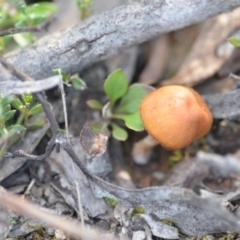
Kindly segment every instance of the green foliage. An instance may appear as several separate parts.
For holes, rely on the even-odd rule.
[[[37,119],[33,123],[29,124],[29,120],[32,116],[37,115],[43,111],[41,104],[36,104],[32,94],[26,94],[19,97],[8,97],[2,98],[0,95],[0,159],[8,148],[13,144],[20,139],[21,134],[26,130],[32,130],[43,126],[46,121]],[[8,1],[2,1],[0,11],[0,31],[12,28],[33,26],[42,22],[48,17],[56,11],[56,7],[54,4],[47,2],[43,2],[36,4],[26,5],[25,1],[21,0],[10,0]],[[0,52],[3,53],[7,52],[8,45],[15,46],[11,43],[15,42],[19,47],[23,47],[33,42],[35,38],[31,33],[25,32],[22,33],[6,36],[0,38]]]
[[[36,121],[31,124],[28,124],[27,126],[28,130],[35,130],[41,128],[46,122],[46,120],[44,119],[37,119]]]
[[[108,97],[110,101],[111,106],[115,106],[114,105],[116,101],[117,100],[125,95],[128,89],[128,82],[126,77],[122,70],[116,70],[108,76],[109,77],[105,80],[104,87],[105,92]]]
[[[26,129],[22,126],[11,122],[16,113],[16,110],[12,110],[11,101],[12,103],[12,98],[7,97],[5,98],[0,98],[0,159],[1,159],[6,150],[13,141],[18,138],[18,135]]]
[[[103,106],[99,101],[95,100],[89,100],[86,102],[89,107],[96,110],[102,110]]]
[[[13,144],[18,141],[22,133],[26,130],[34,130],[41,127],[45,124],[46,120],[36,120],[33,124],[28,124],[29,120],[31,116],[39,114],[43,111],[41,104],[35,104],[33,96],[30,94],[26,94],[21,97],[21,99],[16,97],[10,97],[0,98],[0,160],[6,150]]]
[[[116,199],[108,197],[103,197],[103,199],[107,205],[108,204],[110,206],[115,207],[118,203],[118,201]]]
[[[82,90],[86,89],[86,83],[80,78],[71,78],[72,83],[73,87],[77,90]]]
[[[61,69],[54,69],[53,72],[56,75],[61,75],[63,82],[69,86],[73,86],[76,90],[80,90],[80,91],[85,89],[87,88],[86,84],[81,78],[74,76],[72,76],[68,74]]]
[[[127,113],[132,114],[138,111],[140,104],[142,100],[149,92],[145,85],[136,83],[129,86],[129,87],[126,93],[122,98],[120,104],[118,108],[118,112],[121,113]]]
[[[112,128],[112,136],[116,139],[121,141],[125,141],[127,139],[128,135],[127,131],[116,124],[111,123],[113,124],[111,124]]]
[[[33,103],[34,99],[32,94],[24,94],[22,97],[22,98],[25,103],[25,104],[29,105]]]
[[[146,212],[144,208],[140,206],[138,206],[134,208],[131,215],[133,217],[135,217],[141,214],[145,214]]]
[[[43,2],[35,4],[26,5],[25,1],[14,0],[7,2],[6,0],[3,4],[0,10],[1,17],[0,20],[0,30],[4,30],[9,28],[20,27],[26,27],[33,26],[42,22],[51,15],[57,10],[56,6],[52,3],[47,2]],[[31,33],[25,32],[22,33],[6,36],[0,38],[0,52],[5,53],[9,45],[14,42],[20,47],[24,47],[31,43],[35,41],[35,36]]]
[[[81,17],[82,20],[86,18],[90,15],[90,8],[93,2],[93,0],[76,0],[76,3],[80,13]]]
[[[3,112],[2,119],[2,120],[4,123],[11,119],[14,115],[16,111],[17,110],[11,110],[9,111],[8,111],[4,113]]]
[[[42,2],[40,3],[32,4],[24,7],[23,11],[25,15],[29,21],[31,25],[33,25],[38,24],[42,22],[48,17],[55,12],[56,12],[57,9],[55,5],[51,3],[47,2]]]
[[[143,131],[144,129],[140,115],[140,112],[138,111],[134,113],[129,115],[123,115],[123,119],[125,122],[126,126],[130,129],[134,130],[135,131]]]
[[[118,121],[121,120],[125,123],[126,127],[135,131],[143,131],[144,129],[140,115],[139,108],[141,103],[143,99],[153,88],[143,84],[133,84],[129,86],[127,79],[124,73],[120,68],[109,75],[104,84],[104,90],[109,100],[104,106],[98,101],[93,99],[87,101],[87,105],[91,108],[97,110],[101,110],[103,119],[105,123],[107,122],[111,127],[112,132],[112,136],[116,139],[123,141],[127,139],[128,135],[127,131],[121,127],[121,122]]]
[[[231,44],[236,47],[240,47],[240,40],[234,37],[231,37],[228,39]]]
[[[31,94],[27,94],[22,96],[22,100],[16,97],[15,96],[11,103],[11,104],[14,108],[20,112],[20,114],[18,118],[17,123],[21,123],[22,125],[26,127],[28,123],[29,117],[35,115],[39,114],[39,113],[43,112],[42,105],[40,104],[34,104],[34,100],[32,95]]]
[[[37,104],[31,108],[28,113],[29,116],[36,115],[44,111],[43,110],[43,109],[41,104]]]
[[[19,131],[23,131],[26,127],[30,116],[36,115],[42,112],[43,111],[42,106],[41,104],[34,104],[34,100],[32,95],[31,94],[27,94],[22,96],[22,99],[15,97],[10,97],[0,98],[0,128],[4,129],[4,131],[1,131],[7,133],[9,129]],[[16,112],[18,116],[17,120],[12,119],[16,116]]]
[[[182,151],[180,150],[177,150],[173,151],[172,155],[168,158],[169,162],[169,167],[173,168],[171,167],[173,167],[179,162],[184,159],[184,155]]]

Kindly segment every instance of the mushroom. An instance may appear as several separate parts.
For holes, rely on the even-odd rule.
[[[202,137],[208,133],[212,125],[213,120],[211,113],[206,104],[199,94],[191,88],[175,85],[162,87],[148,94],[143,100],[140,107],[140,112],[144,127],[152,137],[158,141],[163,146],[170,149],[180,149],[186,147],[194,141]]]

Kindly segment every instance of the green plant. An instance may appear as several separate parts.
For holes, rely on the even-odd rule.
[[[62,79],[66,85],[71,86],[72,86],[77,90],[81,90],[79,91],[83,90],[87,88],[86,83],[79,77],[75,75],[72,75],[74,76],[68,74],[62,70],[60,69],[54,69],[53,72],[55,75],[61,75]]]
[[[236,47],[240,47],[240,40],[234,37],[231,37],[228,39],[231,44]]]
[[[132,217],[136,217],[142,214],[145,214],[146,212],[146,211],[143,207],[139,206],[136,206],[133,210],[131,216]]]
[[[18,124],[12,124],[12,121],[11,121],[14,116],[16,112],[16,110],[12,110],[11,103],[13,99],[9,97],[4,97],[6,98],[0,98],[0,159],[1,159],[7,148],[18,138],[16,135],[21,135],[19,134],[25,130],[25,128],[24,127]]]
[[[182,151],[180,150],[176,150],[172,152],[171,157],[170,155],[168,159],[169,167],[173,168],[171,167],[173,167],[179,162],[183,160],[184,159],[184,155]]]
[[[16,122],[26,127],[31,130],[33,130],[37,128],[42,126],[45,122],[44,122],[41,124],[38,123],[38,125],[36,122],[30,125],[28,123],[31,116],[37,115],[43,111],[42,106],[42,105],[38,103],[34,103],[34,99],[32,94],[26,94],[22,96],[22,99],[15,97],[11,103],[11,104],[15,109],[19,111],[19,116]]]
[[[0,95],[0,159],[8,148],[17,141],[18,141],[21,135],[26,129],[33,130],[41,127],[47,122],[43,119],[37,119],[35,122],[29,123],[29,119],[33,116],[38,114],[43,111],[41,104],[35,104],[32,94],[24,94],[21,98],[13,97],[8,97],[2,98]],[[56,7],[53,3],[43,2],[36,4],[26,5],[25,1],[21,0],[0,1],[0,31],[6,30],[10,28],[31,27],[42,22],[56,11]],[[7,52],[9,45],[15,42],[19,47],[23,47],[33,42],[35,39],[34,35],[28,32],[21,33],[0,37],[0,52],[3,53]],[[24,28],[26,31],[30,28]]]
[[[80,13],[81,17],[81,19],[84,19],[88,17],[89,15],[89,10],[93,2],[93,0],[76,0],[76,3]]]
[[[114,207],[116,207],[117,203],[118,205],[118,200],[114,198],[108,197],[103,197],[103,199],[107,205]]]
[[[37,4],[26,5],[25,1],[13,0],[9,1],[3,1],[0,11],[1,16],[0,21],[0,30],[4,30],[13,27],[17,28],[18,27],[28,27],[36,25],[42,22],[51,15],[57,10],[56,6],[52,3],[46,2],[37,3]],[[0,52],[5,53],[10,43],[14,42],[20,47],[24,47],[31,43],[35,41],[35,37],[32,33],[28,32],[23,32],[25,33],[20,33],[12,35],[5,36],[0,38]]]
[[[153,88],[142,84],[136,83],[129,85],[126,77],[124,73],[120,68],[109,75],[104,84],[104,90],[109,100],[104,106],[99,100],[92,99],[87,101],[88,106],[93,109],[102,111],[103,124],[111,127],[112,136],[116,139],[123,141],[127,139],[128,135],[127,131],[121,126],[123,121],[126,127],[133,130],[138,131],[143,131],[144,129],[140,115],[139,110],[140,104],[142,100]]]
[[[32,94],[26,94],[22,96],[22,99],[15,97],[10,97],[0,98],[0,160],[7,148],[19,140],[21,133],[25,131],[26,129],[30,130],[34,130],[41,127],[45,124],[45,120],[39,119],[29,125],[29,120],[31,116],[37,115],[43,111],[41,104],[35,104]]]

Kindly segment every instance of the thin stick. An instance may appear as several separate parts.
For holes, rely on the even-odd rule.
[[[52,16],[51,15],[48,19],[41,23],[37,25],[33,26],[23,27],[15,28],[11,28],[0,32],[0,37],[4,37],[3,36],[16,34],[24,32],[35,32],[39,31],[43,29],[47,29],[51,22],[53,21],[54,17]]]
[[[33,186],[34,185],[36,180],[34,179],[32,179],[26,190],[23,195],[24,198],[25,196],[30,194],[30,191]]]
[[[59,85],[59,86],[61,94],[63,107],[64,117],[65,124],[66,136],[68,143],[70,143],[69,135],[68,124],[68,119],[67,112],[66,101],[64,88],[63,84],[63,80],[62,77]],[[59,70],[59,74],[61,74],[61,70]]]
[[[72,168],[74,175],[74,182],[76,190],[77,195],[78,207],[80,214],[81,221],[81,225],[83,226],[85,225],[84,223],[83,206],[82,208],[81,197],[79,187],[76,176],[76,171],[74,163],[72,159],[71,158],[72,164]],[[64,118],[65,122],[66,136],[68,144],[70,144],[69,132],[68,127],[68,119],[67,112],[66,101],[64,88],[63,84],[63,80],[61,79],[59,86],[60,88],[62,99],[63,106]],[[59,72],[60,74],[62,73],[60,72]]]
[[[107,239],[106,235],[101,237],[102,232],[96,229],[92,230],[89,228],[83,227],[76,221],[72,219],[68,219],[64,217],[54,214],[49,213],[40,209],[40,207],[34,204],[30,203],[30,202],[4,190],[1,187],[0,192],[0,199],[1,205],[5,206],[18,213],[22,215],[31,217],[35,219],[38,219],[43,222],[56,229],[62,229],[66,233],[70,234],[72,236],[80,238],[85,240],[100,239],[100,240]],[[114,236],[111,236],[111,239],[114,240]]]
[[[80,213],[81,223],[82,227],[86,226],[85,225],[84,219],[83,208],[81,201],[81,193],[80,195],[79,185],[77,181],[76,175],[76,171],[74,163],[72,158],[71,158],[73,173],[74,171],[74,182],[77,194],[78,208]]]
[[[81,226],[84,227],[85,225],[83,210],[83,207],[81,201],[81,196],[79,188],[79,185],[76,179],[76,173],[74,173],[74,177],[75,179],[74,181],[76,189],[77,194],[78,206],[80,214],[81,222]],[[73,164],[73,159],[72,162]],[[75,167],[74,168],[75,170]]]
[[[230,73],[229,76],[229,78],[232,78],[234,80],[238,80],[239,81],[240,80],[240,76],[238,76],[232,73]]]

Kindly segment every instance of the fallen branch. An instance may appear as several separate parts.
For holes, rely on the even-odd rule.
[[[7,207],[16,212],[22,215],[37,219],[56,229],[60,229],[72,236],[76,237],[80,237],[80,238],[85,240],[90,239],[88,240],[97,239],[110,239],[105,236],[103,236],[103,233],[98,230],[94,229],[87,228],[80,225],[78,221],[47,212],[43,210],[38,206],[31,203],[26,200],[23,200],[22,198],[3,190],[1,187],[0,192],[0,198],[1,206]],[[115,239],[114,236],[111,236],[112,239]]]
[[[189,25],[202,21],[217,14],[230,11],[240,6],[240,1],[236,0],[231,0],[227,1],[221,0],[198,0],[194,1],[180,0],[175,1],[165,0],[150,0],[146,1],[137,1],[113,9],[97,15],[95,15],[72,28],[44,37],[34,44],[26,48],[8,55],[8,60],[18,68],[29,75],[36,79],[46,78],[52,74],[52,69],[60,68],[70,74],[78,72],[91,64],[104,60],[117,54],[122,50],[151,39],[161,34],[182,28]],[[4,79],[1,73],[0,79]]]

